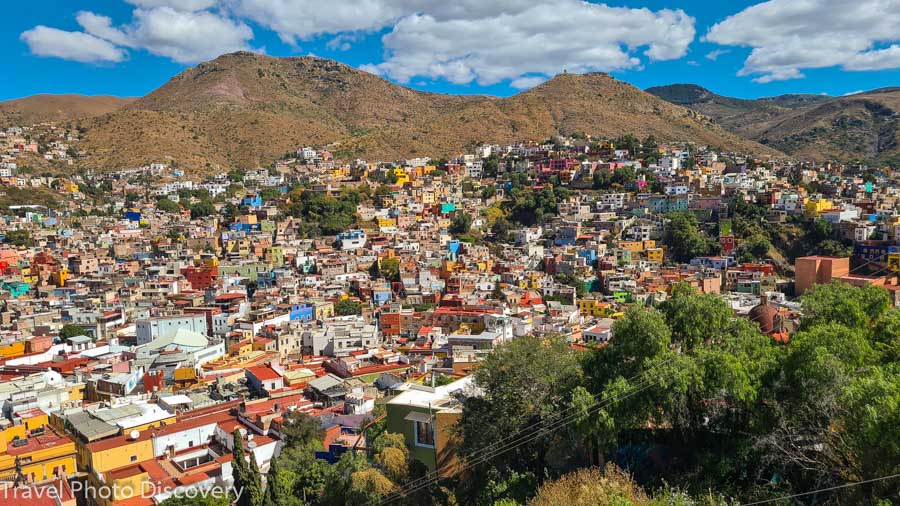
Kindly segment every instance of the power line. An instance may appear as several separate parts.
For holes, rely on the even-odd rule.
[[[636,385],[637,389],[623,394],[619,397],[608,399],[604,402],[590,409],[585,413],[576,413],[561,420],[547,419],[519,430],[514,434],[477,451],[468,457],[468,461],[457,467],[456,473],[463,471],[490,460],[497,456],[519,447],[565,426],[577,417],[589,415],[611,404],[628,398],[652,387],[657,380],[661,380],[665,376],[659,376],[654,380],[642,381]],[[425,488],[436,482],[440,479],[439,472],[435,470],[418,479],[408,483],[399,490],[384,498],[379,504],[387,504],[401,497]],[[648,374],[654,369],[674,360],[674,356],[656,365],[633,377],[629,381]],[[851,273],[876,261],[887,254],[883,254],[864,263],[848,272]],[[574,409],[573,405],[556,414],[556,419],[562,418],[565,413]],[[592,395],[597,400],[602,393]],[[550,426],[542,428],[539,427],[551,422]],[[536,430],[532,434],[526,434],[528,430]],[[749,320],[755,321],[758,317]]]
[[[778,497],[776,498],[741,504],[740,506],[754,506],[789,499],[815,494],[820,492],[824,492],[847,488],[865,484],[894,479],[900,477],[900,473],[892,475],[855,482],[850,482],[839,485],[800,493]]]
[[[569,412],[577,408],[570,406],[557,413],[552,417],[541,420],[528,426],[522,428],[510,435],[474,452],[466,457],[468,460],[472,460],[499,447],[520,441],[524,437],[528,436],[527,432],[531,430],[540,430],[540,426],[551,423],[562,418]],[[653,365],[649,368],[640,373],[628,378],[629,382],[647,375],[657,368],[665,365],[675,359],[675,355],[659,363]],[[419,478],[404,485],[404,487],[410,487],[429,480],[438,476],[439,472],[437,469]],[[596,400],[601,400],[602,393],[592,394],[592,397]],[[646,382],[643,380],[634,386],[641,386]]]
[[[457,467],[456,474],[490,460],[497,456],[519,447],[567,425],[575,419],[593,414],[613,403],[619,402],[653,387],[656,382],[665,378],[665,374],[655,377],[633,390],[608,399],[590,409],[585,413],[576,413],[545,428],[541,429],[518,440],[504,445],[497,449],[479,457],[469,460]],[[384,498],[379,504],[387,504],[403,496],[423,489],[438,481],[441,477],[437,476],[424,480],[419,479],[417,483],[410,484]],[[653,369],[649,369],[642,374],[648,373]],[[665,362],[673,360],[674,356]]]

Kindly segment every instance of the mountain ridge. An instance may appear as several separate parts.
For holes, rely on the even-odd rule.
[[[861,161],[890,164],[900,164],[900,87],[886,87],[839,97],[797,94],[755,99],[740,99],[718,95],[697,85],[678,84],[649,88],[645,91],[665,100],[687,107],[710,117],[728,130],[797,157],[820,161],[832,159],[845,162]]]
[[[69,121],[93,117],[115,111],[137,99],[133,97],[119,97],[107,95],[51,94],[39,94],[0,102],[0,127],[14,125]]]
[[[642,136],[653,135],[662,141],[691,141],[772,157],[781,153],[723,130],[708,118],[689,109],[673,105],[603,73],[562,74],[534,88],[509,97],[481,95],[452,95],[417,91],[335,61],[314,57],[272,57],[237,51],[184,70],[157,89],[121,109],[86,121],[84,143],[93,163],[104,168],[131,166],[168,159],[190,168],[265,165],[302,145],[329,145],[343,158],[394,159],[411,156],[450,156],[481,142],[510,142],[576,133],[609,136],[631,133]]]

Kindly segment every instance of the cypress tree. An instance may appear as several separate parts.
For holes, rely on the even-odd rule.
[[[263,504],[266,506],[286,506],[289,492],[285,489],[281,474],[280,468],[278,464],[278,458],[273,456],[267,476],[267,482]]]
[[[233,433],[233,438],[234,442],[232,451],[233,461],[232,465],[233,471],[233,476],[235,484],[235,489],[239,488],[238,482],[242,484],[246,481],[248,468],[246,460],[244,458],[244,453],[242,441],[242,437],[240,431],[236,428]]]
[[[233,447],[233,474],[235,495],[239,495],[236,504],[239,506],[260,506],[260,482],[259,471],[254,458],[251,454],[249,465],[245,459],[242,438],[240,431],[236,428],[233,433],[234,444]]]
[[[255,457],[251,451],[249,462],[249,469],[246,492],[245,494],[247,502],[244,502],[238,506],[262,506],[263,493],[261,479],[261,474]]]

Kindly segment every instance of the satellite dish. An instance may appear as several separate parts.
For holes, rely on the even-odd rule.
[[[135,440],[140,436],[140,432],[137,430],[132,430],[130,433],[130,435],[131,439]]]
[[[254,449],[257,447],[257,443],[254,441],[250,441],[247,446],[250,450]]]

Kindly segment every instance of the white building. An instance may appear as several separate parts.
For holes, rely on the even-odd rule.
[[[195,315],[184,315],[157,317],[137,320],[136,325],[137,346],[148,344],[155,339],[172,335],[179,330],[187,330],[204,335],[209,335],[206,314],[197,314]]]

